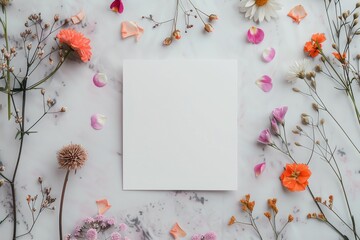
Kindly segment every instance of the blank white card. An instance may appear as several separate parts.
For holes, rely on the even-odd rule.
[[[128,60],[124,62],[123,81],[123,190],[237,190],[237,110],[238,106],[237,85],[237,61],[233,60]]]

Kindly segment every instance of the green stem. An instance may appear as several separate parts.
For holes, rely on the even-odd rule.
[[[8,114],[8,120],[10,120],[11,116],[11,107],[10,100],[11,102],[10,95],[11,86],[10,79],[10,73],[9,69],[10,59],[8,58],[6,58],[7,69],[6,72],[6,92],[8,96],[8,108],[7,106]],[[8,54],[9,52],[9,45],[7,27],[7,16],[6,7],[2,7],[2,10],[4,14],[4,21],[2,21],[2,25],[4,33],[5,45],[5,47]]]
[[[60,204],[59,217],[59,240],[63,240],[62,225],[62,220],[63,206],[65,193],[68,180],[69,176],[70,170],[67,170],[64,181],[62,191]]]

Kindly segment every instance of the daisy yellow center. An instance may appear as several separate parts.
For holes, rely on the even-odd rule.
[[[255,4],[260,7],[261,6],[262,6],[268,3],[269,0],[255,0]]]

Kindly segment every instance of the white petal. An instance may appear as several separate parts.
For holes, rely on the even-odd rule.
[[[249,0],[245,5],[245,7],[250,7],[254,5],[255,5],[255,0]]]

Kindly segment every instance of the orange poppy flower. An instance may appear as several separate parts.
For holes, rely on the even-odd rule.
[[[280,177],[283,186],[287,188],[289,190],[294,192],[297,191],[304,191],[308,184],[308,180],[311,176],[311,172],[306,164],[298,164],[294,163],[292,164],[287,164],[284,171]]]
[[[317,34],[313,34],[311,38],[311,41],[305,43],[304,50],[305,52],[309,54],[309,56],[313,58],[317,56],[322,48],[322,44],[326,39],[325,34],[321,33],[315,33]]]
[[[58,38],[60,43],[64,43],[66,44],[77,53],[82,61],[85,62],[89,61],[92,55],[90,43],[90,40],[87,38],[81,33],[80,33],[73,29],[62,29],[57,35],[56,37]]]
[[[333,52],[332,55],[333,53],[334,57],[342,63],[345,63],[346,56],[346,52],[345,52],[342,54],[341,54],[337,52]]]

